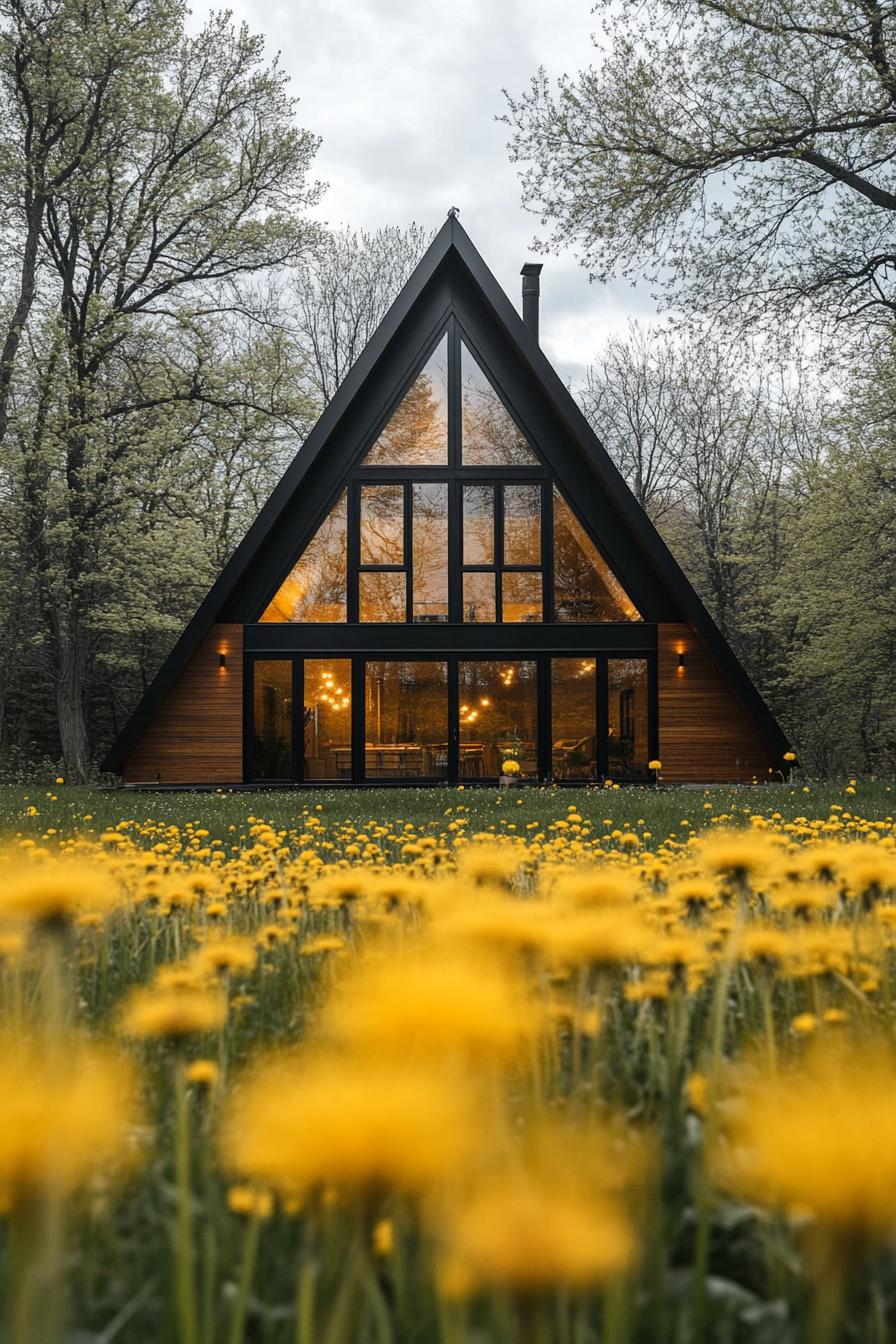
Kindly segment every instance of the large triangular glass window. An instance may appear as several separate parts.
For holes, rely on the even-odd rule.
[[[332,623],[347,621],[347,512],[346,495],[344,491],[331,511],[312,538],[262,615],[262,623],[283,622]]]
[[[539,461],[491,383],[466,345],[462,341],[461,370],[462,424],[462,461],[464,466],[540,466]]]
[[[639,621],[644,619],[556,486],[553,486],[554,617],[557,622],[576,622]]]
[[[446,465],[448,460],[448,338],[446,332],[363,461],[365,466],[389,466]]]

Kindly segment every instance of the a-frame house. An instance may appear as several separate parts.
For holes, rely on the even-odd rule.
[[[649,762],[659,759],[668,782],[761,781],[780,769],[788,744],[779,726],[537,343],[538,266],[524,266],[524,320],[519,316],[452,212],[150,686],[103,763],[133,785],[337,784],[488,781],[513,757],[527,781],[652,780]]]

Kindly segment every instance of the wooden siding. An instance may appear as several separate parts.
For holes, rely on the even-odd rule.
[[[659,624],[658,629],[658,705],[660,758],[663,779],[669,782],[691,782],[766,781],[774,764],[770,751],[695,632],[686,624]],[[682,669],[677,665],[682,652],[686,662]]]
[[[123,767],[125,783],[198,784],[240,783],[243,778],[243,627],[238,624],[218,624],[211,628],[181,674]],[[220,668],[220,653],[226,654],[226,667]]]

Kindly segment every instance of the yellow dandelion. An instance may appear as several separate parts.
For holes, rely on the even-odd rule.
[[[193,961],[200,973],[204,972],[220,975],[247,973],[254,969],[257,961],[257,948],[251,939],[237,935],[226,937],[208,939],[194,954]]]
[[[131,1137],[138,1119],[137,1095],[134,1076],[128,1062],[115,1052],[70,1036],[51,1052],[44,1041],[8,1036],[0,1038],[0,1091],[4,1099],[0,1114],[0,1186],[9,1208],[49,1188],[68,1195],[97,1173],[107,1177],[125,1172],[136,1156]]]
[[[186,1078],[189,1083],[203,1090],[211,1090],[217,1083],[220,1072],[218,1064],[210,1059],[197,1059],[188,1065],[186,1071]]]
[[[255,1064],[237,1087],[227,1109],[221,1131],[221,1151],[225,1166],[239,1176],[293,1197],[329,1186],[344,1191],[392,1190],[417,1195],[457,1178],[469,1165],[476,1131],[481,1125],[474,1098],[461,1079],[438,1070],[401,1064],[394,1060],[343,1059],[299,1052],[266,1058]]]
[[[715,1177],[722,1187],[748,1200],[795,1216],[810,1217],[829,1230],[854,1240],[888,1241],[896,1227],[896,1132],[892,1123],[896,1107],[896,1068],[887,1050],[850,1046],[818,1047],[799,1064],[771,1076],[745,1072],[726,1105],[727,1122],[714,1156]]]
[[[134,990],[125,1003],[122,1015],[122,1029],[126,1035],[139,1038],[164,1038],[172,1040],[216,1030],[225,1022],[227,1011],[226,998],[220,993],[185,986],[162,988],[151,987]]]
[[[86,862],[62,858],[11,863],[0,874],[0,916],[30,920],[39,925],[49,925],[72,920],[86,913],[107,913],[125,900],[122,889],[113,879],[106,868]]]
[[[245,1184],[238,1184],[230,1187],[227,1193],[227,1203],[229,1210],[241,1217],[252,1218],[262,1221],[269,1219],[273,1212],[273,1196],[269,1191]]]
[[[475,1060],[498,1060],[519,1055],[537,1033],[539,1019],[522,979],[501,964],[442,948],[412,946],[402,952],[368,957],[338,984],[322,1018],[323,1033],[366,1054],[377,1051],[405,1055],[448,1056],[458,1053]]]

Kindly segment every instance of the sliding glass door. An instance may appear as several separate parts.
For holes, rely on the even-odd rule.
[[[357,654],[329,657],[249,656],[246,692],[246,779],[260,784],[319,783],[485,782],[500,779],[505,761],[516,760],[521,780],[583,783],[607,778],[633,782],[649,780],[648,761],[657,755],[656,664],[651,656],[540,654],[526,658],[460,656],[376,657]]]

